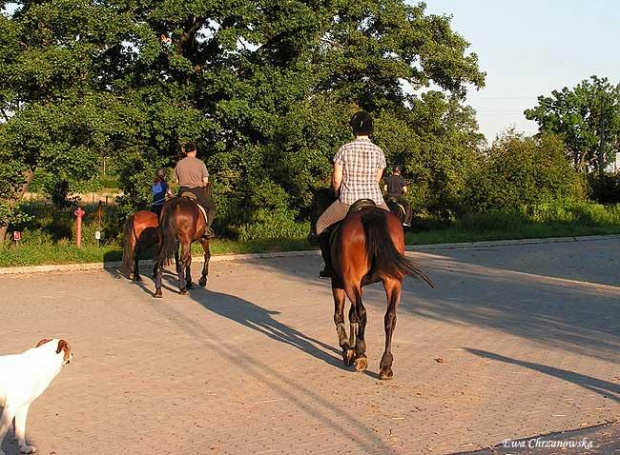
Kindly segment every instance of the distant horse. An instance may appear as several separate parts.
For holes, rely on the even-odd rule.
[[[133,266],[133,281],[141,281],[139,270],[139,263],[140,255],[157,246],[159,238],[158,233],[158,217],[154,212],[143,210],[137,212],[126,221],[123,238],[123,267],[127,277],[132,279],[132,264]]]
[[[346,218],[332,229],[330,240],[333,273],[331,281],[335,307],[334,319],[344,362],[347,366],[354,363],[356,371],[364,371],[368,364],[366,355],[365,332],[367,316],[362,300],[362,289],[365,285],[382,282],[387,294],[387,309],[384,320],[385,334],[385,349],[380,364],[380,379],[389,379],[393,377],[391,343],[396,321],[396,311],[400,303],[403,278],[407,275],[420,278],[434,288],[433,282],[404,255],[405,245],[402,223],[393,214],[374,206],[367,205],[355,211],[356,202]],[[334,199],[327,190],[318,190],[315,194],[315,201],[311,222],[315,222],[318,217]],[[349,298],[351,305],[349,313],[350,331],[347,337],[344,315],[345,296]]]
[[[206,286],[208,275],[208,268],[211,255],[210,250],[210,241],[202,237],[207,226],[205,217],[201,212],[196,202],[184,197],[176,197],[165,202],[160,217],[159,235],[161,239],[155,267],[156,273],[156,289],[154,297],[162,298],[162,272],[164,264],[168,263],[174,254],[176,259],[180,294],[187,294],[187,290],[193,287],[191,276],[191,246],[194,241],[199,241],[204,251],[204,265],[199,283],[202,287]],[[181,248],[181,253],[179,258],[179,244]]]
[[[405,220],[406,212],[405,207],[400,203],[396,197],[386,197],[385,200],[386,204],[390,210],[390,212],[394,214],[402,224]]]

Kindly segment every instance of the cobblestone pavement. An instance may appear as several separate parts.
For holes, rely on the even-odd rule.
[[[480,450],[504,441],[601,424],[620,417],[620,239],[578,243],[496,247],[412,253],[419,265],[435,279],[437,290],[408,279],[394,338],[394,380],[378,381],[378,365],[383,347],[383,316],[386,298],[379,284],[364,289],[368,316],[367,344],[370,364],[367,373],[355,373],[341,364],[333,320],[333,305],[328,281],[315,279],[319,257],[291,258],[213,263],[208,289],[193,289],[188,297],[174,294],[175,284],[170,280],[162,301],[151,298],[154,283],[135,284],[109,271],[0,277],[0,353],[21,352],[45,337],[64,337],[73,344],[75,359],[30,409],[28,435],[41,454],[340,454],[440,454]],[[9,455],[17,454],[16,446],[5,442]]]

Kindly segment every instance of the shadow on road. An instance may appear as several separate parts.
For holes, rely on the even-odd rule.
[[[477,356],[514,365],[520,366],[546,374],[580,386],[618,403],[620,403],[620,385],[581,374],[566,370],[526,361],[514,359],[497,354],[482,350],[469,348],[465,348],[465,350]]]

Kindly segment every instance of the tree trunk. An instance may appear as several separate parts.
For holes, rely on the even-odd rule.
[[[34,169],[27,169],[23,174],[24,179],[24,183],[17,188],[14,192],[12,199],[15,203],[21,201],[31,182],[34,176]],[[0,244],[4,243],[8,231],[9,225],[7,224],[0,224]]]

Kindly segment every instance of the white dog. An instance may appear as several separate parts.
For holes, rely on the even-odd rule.
[[[39,342],[36,347],[28,350],[21,354],[0,356],[0,406],[4,408],[0,421],[0,455],[7,455],[1,450],[2,443],[14,419],[15,423],[15,434],[21,453],[26,454],[34,453],[37,449],[33,446],[28,446],[25,439],[27,414],[31,403],[44,392],[52,381],[59,373],[64,365],[69,364],[72,358],[71,347],[65,340],[51,339],[44,339]]]

